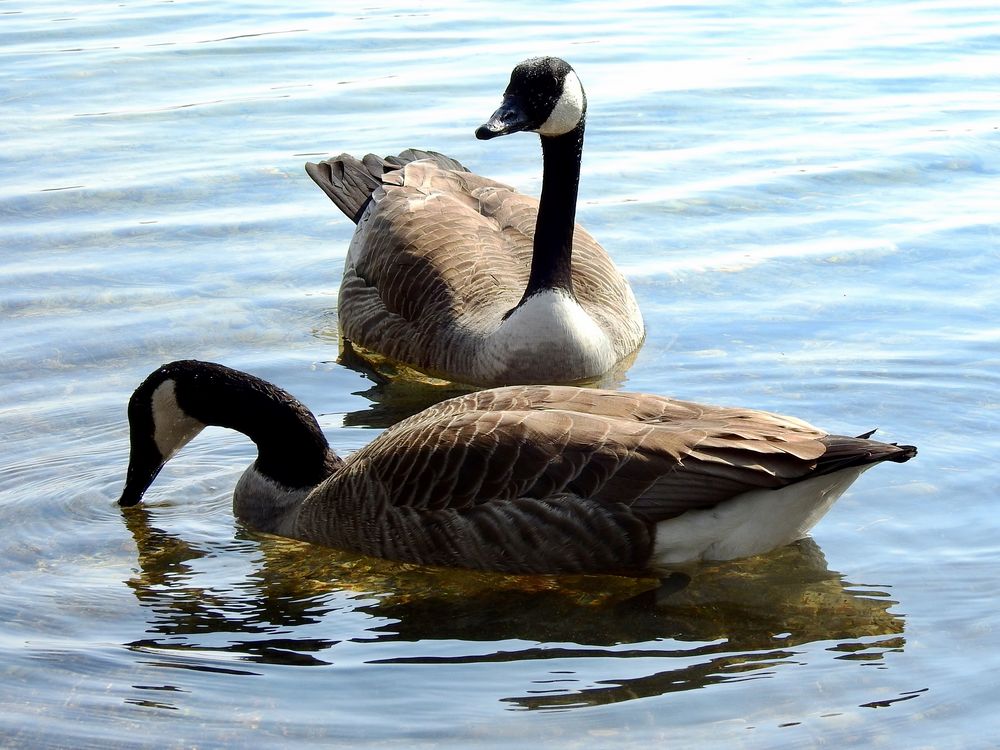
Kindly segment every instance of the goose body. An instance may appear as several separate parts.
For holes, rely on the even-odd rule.
[[[526,573],[629,573],[706,560],[730,559],[762,553],[803,537],[840,495],[867,468],[884,461],[905,462],[917,449],[868,439],[830,435],[798,419],[747,409],[711,406],[650,395],[561,386],[511,386],[482,391],[444,401],[394,425],[346,460],[334,455],[312,414],[289,394],[253,376],[212,363],[180,360],[157,369],[137,388],[129,403],[130,457],[125,487],[119,502],[126,506],[139,502],[165,461],[207,424],[242,430],[258,445],[258,458],[239,479],[234,498],[234,514],[253,529],[371,555],[424,564]]]
[[[538,132],[543,150],[543,182],[540,200],[523,194],[506,185],[472,173],[455,160],[433,152],[408,150],[395,157],[381,158],[371,154],[359,160],[346,154],[305,168],[309,175],[357,226],[348,251],[338,302],[339,323],[346,340],[434,376],[477,385],[574,381],[599,377],[638,349],[644,337],[644,324],[631,288],[602,247],[575,222],[586,107],[585,95],[573,68],[558,58],[535,58],[516,66],[499,110],[475,132],[481,140],[524,130]]]

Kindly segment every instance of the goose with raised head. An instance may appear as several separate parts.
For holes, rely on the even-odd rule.
[[[357,226],[348,250],[338,304],[339,322],[345,340],[434,376],[468,384],[562,383],[599,377],[639,349],[645,329],[633,292],[604,249],[575,222],[587,102],[576,72],[562,59],[550,57],[526,60],[514,68],[500,107],[475,133],[482,140],[521,131],[536,131],[542,143],[543,181],[538,201],[498,182],[471,173],[457,161],[433,152],[406,150],[397,157],[366,156],[361,161],[347,154],[305,167],[310,177]]]
[[[240,430],[258,445],[258,457],[237,482],[234,498],[234,514],[251,529],[386,558],[423,564],[525,573],[635,573],[704,560],[724,560],[762,553],[803,537],[864,470],[883,461],[905,462],[917,453],[915,447],[828,434],[800,420],[756,410],[710,406],[652,395],[563,386],[521,385],[486,390],[443,401],[394,425],[365,447],[342,460],[332,452],[313,414],[290,394],[251,375],[211,363],[179,360],[156,369],[137,389],[129,402],[130,456],[121,506],[137,504],[166,461],[208,424]]]

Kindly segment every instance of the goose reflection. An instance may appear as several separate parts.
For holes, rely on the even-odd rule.
[[[419,567],[325,549],[287,539],[246,533],[226,546],[189,543],[155,526],[149,509],[139,505],[125,514],[138,550],[139,570],[127,583],[150,614],[146,636],[128,646],[163,656],[163,666],[254,674],[252,664],[335,665],[338,645],[347,641],[370,643],[369,664],[452,664],[534,662],[532,690],[497,698],[521,709],[557,709],[617,702],[773,675],[778,668],[796,664],[804,644],[829,641],[833,658],[871,662],[904,648],[902,617],[889,611],[895,603],[881,587],[849,583],[829,567],[820,549],[810,538],[757,558],[689,569],[663,581],[599,576],[516,576]],[[201,569],[223,553],[247,564],[241,580],[220,582],[218,574]],[[588,680],[579,675],[596,668],[606,673],[610,662],[633,676],[641,663],[643,676]],[[412,655],[398,656],[399,647],[381,652],[375,643],[413,643]],[[434,655],[435,644],[448,641],[447,655]],[[456,641],[467,643],[464,655],[454,655]],[[221,658],[207,665],[205,651]]]
[[[297,636],[292,639],[276,637],[276,633],[320,623],[337,605],[318,601],[304,593],[300,585],[289,591],[278,581],[258,582],[252,571],[246,582],[220,590],[202,579],[218,580],[200,571],[198,563],[219,556],[219,546],[204,547],[188,542],[153,525],[148,508],[138,507],[123,515],[137,547],[139,572],[125,581],[149,615],[146,637],[127,644],[129,648],[182,657],[185,652],[222,652],[238,656],[238,661],[306,665],[328,663],[313,655],[329,649],[338,642],[330,638]],[[202,660],[187,661],[156,662],[160,666],[189,668],[201,671],[255,674],[247,670],[205,665]],[[252,549],[254,545],[238,540],[228,542],[229,554],[238,554],[243,549]],[[212,645],[213,635],[230,634],[222,646]]]

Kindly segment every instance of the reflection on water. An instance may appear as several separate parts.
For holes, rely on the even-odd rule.
[[[375,383],[370,389],[354,394],[366,397],[371,403],[371,407],[344,414],[343,426],[386,428],[440,401],[474,391],[476,387],[431,377],[347,341],[337,332],[318,332],[320,338],[337,341],[339,348],[337,363],[363,374]],[[618,389],[624,384],[627,372],[637,357],[637,350],[621,361],[612,370],[598,378],[578,381],[576,385],[613,389]]]
[[[325,663],[309,655],[330,648],[335,641],[298,637],[290,641],[268,636],[280,629],[319,622],[329,611],[309,595],[306,587],[297,587],[291,591],[267,574],[267,566],[263,566],[258,577],[252,576],[248,589],[220,590],[198,586],[199,574],[191,565],[212,553],[150,524],[146,507],[137,507],[124,513],[126,523],[138,547],[140,572],[126,582],[149,614],[147,637],[130,643],[128,647],[153,653],[166,651],[177,657],[185,651],[221,650],[236,655],[240,661],[306,665],[312,663]],[[196,638],[199,633],[204,638],[221,633],[241,636],[228,639],[223,647],[207,645]],[[157,665],[201,669],[219,669],[195,663],[171,661]]]
[[[333,664],[335,646],[345,641],[421,642],[419,654],[369,659],[368,664],[457,664],[550,661],[559,668],[529,693],[501,699],[520,709],[548,709],[607,704],[736,681],[769,677],[780,667],[795,664],[802,645],[830,641],[827,650],[845,660],[882,661],[886,653],[903,650],[903,618],[888,611],[895,602],[880,588],[848,583],[828,567],[819,546],[807,539],[766,556],[693,569],[661,580],[597,576],[512,576],[404,565],[274,537],[236,540],[254,551],[254,563],[241,582],[203,587],[197,566],[216,553],[153,526],[149,509],[140,505],[123,513],[138,550],[139,572],[126,582],[148,614],[145,637],[127,644],[161,666],[254,675],[253,663],[304,666]],[[624,677],[579,687],[574,674],[591,660],[620,663]],[[450,643],[447,655],[434,655],[435,643]],[[196,656],[206,652],[214,656],[210,666]],[[455,641],[463,644],[461,654],[454,653]],[[644,674],[634,675],[640,661]],[[364,615],[351,625],[347,618]]]
[[[368,408],[346,413],[343,419],[343,426],[379,428],[384,429],[442,400],[472,392],[475,388],[425,376],[414,370],[372,353],[359,354],[359,349],[338,335],[340,353],[337,362],[364,375],[373,382],[372,387],[354,394],[365,397],[371,404]]]

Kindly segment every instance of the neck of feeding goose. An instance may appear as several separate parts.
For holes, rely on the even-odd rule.
[[[165,462],[206,426],[218,426],[240,431],[257,445],[258,457],[240,481],[233,501],[238,516],[255,529],[269,531],[281,527],[285,518],[317,484],[334,472],[343,462],[331,450],[313,414],[291,394],[256,377],[212,363],[185,360],[159,367],[136,391],[129,406],[131,441],[130,458],[125,488],[119,503],[128,506],[138,502]]]
[[[543,156],[543,178],[534,238],[532,262],[527,286],[522,301],[538,292],[551,289],[560,289],[572,295],[572,260],[573,239],[584,135],[584,119],[575,128],[561,136],[540,136]]]
[[[253,467],[264,477],[289,490],[314,487],[327,477],[342,462],[332,451],[313,414],[299,401],[286,391],[253,376],[227,368],[215,367],[212,378],[201,376],[186,389],[178,388],[178,404],[186,413],[205,424],[234,429],[249,437],[257,446],[258,455]]]
[[[343,461],[331,451],[313,415],[297,401],[292,403],[257,391],[253,391],[239,399],[239,410],[224,416],[221,411],[216,419],[207,423],[238,430],[251,439],[257,447],[258,453],[254,466],[258,473],[282,487],[291,490],[312,488],[329,476]]]
[[[338,469],[342,462],[330,449],[313,415],[299,402],[278,389],[273,392],[254,389],[239,397],[239,409],[231,413],[234,418],[230,421],[220,418],[213,423],[243,432],[257,445],[258,458],[242,475],[235,489],[233,500],[234,515],[251,529],[296,538],[296,524],[299,508],[312,489]]]

